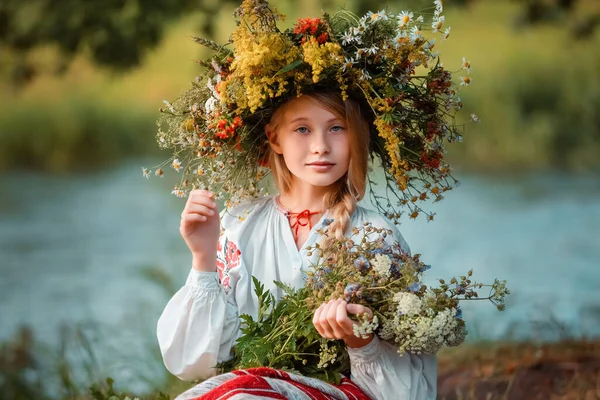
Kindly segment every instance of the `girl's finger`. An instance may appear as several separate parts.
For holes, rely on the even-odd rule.
[[[182,225],[189,223],[202,222],[206,221],[207,217],[206,216],[195,213],[191,214],[186,214],[182,215]]]
[[[333,332],[328,321],[328,314],[329,314],[332,302],[325,303],[321,306],[322,310],[319,316],[318,323],[320,327],[321,332],[320,333],[322,337],[329,338],[333,338]]]
[[[216,212],[213,208],[211,208],[204,205],[192,204],[184,208],[182,215],[193,214],[197,214],[205,216],[213,216],[217,213]]]
[[[212,208],[216,208],[217,204],[215,200],[211,198],[204,196],[196,196],[192,197],[189,197],[187,202],[186,204],[186,208],[191,206],[194,205],[201,205]]]
[[[315,312],[313,318],[313,324],[320,335],[324,337],[325,333],[321,325],[320,320],[324,306],[324,304],[315,310]]]
[[[348,317],[347,310],[347,303],[343,300],[338,306],[336,316],[336,321],[338,325],[339,335],[340,339],[348,336],[353,334],[353,321]]]
[[[206,190],[199,189],[195,189],[195,190],[190,191],[189,198],[205,197],[209,198],[214,199],[215,195],[213,192]]]
[[[366,313],[368,314],[369,319],[373,319],[373,311],[369,308],[359,304],[348,304],[346,307],[348,313],[351,314],[358,315],[362,315]]]
[[[343,335],[343,330],[337,320],[338,316],[338,310],[344,301],[338,299],[331,303],[327,313],[327,321],[334,338],[340,339]],[[344,307],[345,310],[345,304]]]

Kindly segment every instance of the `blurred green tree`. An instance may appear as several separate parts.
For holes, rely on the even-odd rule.
[[[0,52],[4,55],[0,60],[0,74],[8,77],[11,82],[17,86],[27,83],[43,68],[58,73],[64,72],[75,55],[86,51],[95,65],[117,71],[124,71],[140,65],[146,52],[158,44],[168,23],[190,12],[198,12],[208,16],[199,20],[199,31],[204,35],[211,37],[219,20],[213,17],[224,7],[235,7],[241,0],[105,0],[101,2],[82,0],[0,0]],[[582,38],[589,36],[600,22],[600,9],[596,12],[575,13],[578,3],[591,4],[600,0],[513,0],[521,3],[523,10],[519,25],[529,25],[547,21],[554,21],[577,14],[572,30],[575,37]],[[345,5],[359,15],[385,7],[419,10],[431,7],[432,0],[405,0],[400,4],[387,0],[348,0]],[[47,45],[55,46],[59,55],[55,65],[37,65],[29,60],[28,55],[32,50]],[[333,9],[341,3],[336,0],[314,0],[297,4],[292,0],[272,1],[276,4],[287,2],[301,8],[320,6],[324,9]],[[479,0],[450,0],[446,4],[464,6]]]

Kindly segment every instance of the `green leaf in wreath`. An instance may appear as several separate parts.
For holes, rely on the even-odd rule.
[[[283,74],[292,70],[296,68],[302,64],[304,60],[298,59],[280,69],[274,76],[277,76]]]

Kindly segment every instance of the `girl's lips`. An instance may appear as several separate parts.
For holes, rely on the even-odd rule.
[[[312,164],[307,164],[308,167],[318,172],[325,172],[331,169],[332,169],[335,164],[329,163],[310,163]]]

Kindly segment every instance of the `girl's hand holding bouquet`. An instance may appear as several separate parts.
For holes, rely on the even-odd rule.
[[[365,338],[360,338],[355,335],[357,321],[352,319],[348,314],[373,316],[373,311],[369,308],[359,304],[348,304],[345,300],[341,299],[333,300],[334,299],[322,304],[315,312],[313,318],[313,324],[321,336],[326,339],[340,339],[344,341],[348,347],[354,348],[361,347],[367,344],[371,341],[373,336],[369,335]]]
[[[204,190],[195,190],[190,193],[187,201],[181,216],[180,233],[191,252],[193,256],[193,267],[197,270],[207,272],[212,272],[216,271],[216,252],[220,231],[220,221],[219,212],[214,193]]]

